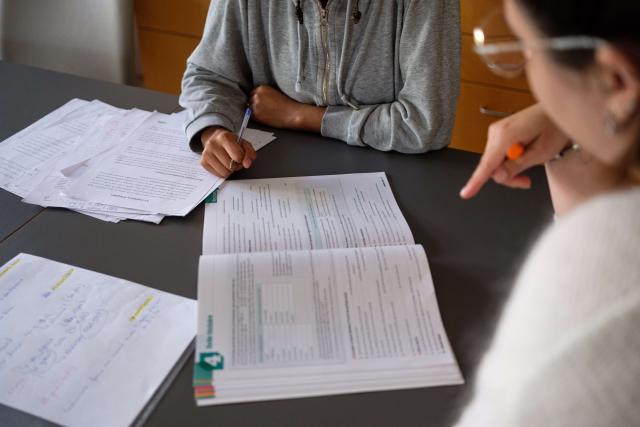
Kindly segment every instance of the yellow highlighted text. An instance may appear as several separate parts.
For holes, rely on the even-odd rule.
[[[148,296],[145,300],[138,308],[135,312],[130,318],[130,322],[131,322],[135,321],[140,314],[147,305],[153,300],[153,296]]]
[[[62,276],[56,283],[52,288],[53,291],[56,291],[71,275],[74,271],[75,270],[74,268],[70,268],[67,272],[65,272]]]
[[[3,276],[13,268],[19,263],[21,262],[21,259],[18,259],[16,260],[5,268],[4,270],[0,271],[0,278]]]

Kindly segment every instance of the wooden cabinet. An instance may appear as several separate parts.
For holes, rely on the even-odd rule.
[[[463,34],[471,34],[475,26],[480,23],[482,19],[489,15],[493,11],[501,7],[502,7],[502,0],[460,0],[461,10],[461,29]]]
[[[513,113],[534,103],[524,77],[512,80],[502,78],[493,74],[472,50],[472,32],[474,27],[494,9],[501,7],[502,0],[461,0],[462,57],[461,74],[461,91],[457,112],[457,117],[451,147],[482,153],[485,145],[488,126],[502,115]],[[186,60],[198,43],[201,37],[210,0],[135,0],[135,6],[139,43],[143,73],[143,85],[148,88],[171,93],[179,94],[181,78],[185,68]]]
[[[485,146],[488,127],[493,122],[507,115],[514,113],[531,105],[534,101],[533,97],[527,92],[516,91],[502,88],[466,82],[462,82],[459,101],[457,110],[456,125],[454,129],[452,147],[475,152],[482,152]]]
[[[461,62],[461,89],[451,147],[476,152],[483,152],[486,143],[487,131],[490,124],[502,117],[516,112],[533,104],[535,100],[529,91],[526,80],[523,76],[516,79],[504,79],[491,72],[480,58],[473,50],[473,28],[481,22],[483,18],[502,5],[502,0],[461,0],[462,57]]]
[[[180,94],[180,84],[185,68],[187,59],[199,42],[202,35],[207,12],[210,0],[135,0],[135,8],[138,39],[143,77],[142,83],[145,88],[176,94]]]

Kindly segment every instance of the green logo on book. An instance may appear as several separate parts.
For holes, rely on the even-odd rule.
[[[218,191],[216,188],[210,195],[205,198],[205,203],[210,204],[217,203],[217,195]]]
[[[224,357],[217,352],[213,352],[209,353],[201,353],[199,357],[200,357],[199,365],[206,370],[219,370],[224,369]]]

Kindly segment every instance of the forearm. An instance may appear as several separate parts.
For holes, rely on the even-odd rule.
[[[249,101],[249,105],[253,110],[253,118],[257,121],[268,126],[285,129],[300,130],[318,133],[321,133],[322,121],[326,108],[298,102],[287,96],[276,88],[266,85],[262,85],[255,88],[251,93]]]
[[[313,105],[299,104],[297,114],[294,115],[292,122],[292,129],[306,131],[316,133],[320,133],[321,131],[323,117],[326,111],[326,107],[320,107]]]
[[[383,151],[396,151],[409,154],[415,154],[439,149],[449,144],[451,130],[453,123],[453,112],[443,108],[436,108],[432,105],[401,99],[392,103],[360,106],[358,110],[342,106],[329,107],[324,116],[322,126],[322,135],[341,140],[355,146],[368,146]]]

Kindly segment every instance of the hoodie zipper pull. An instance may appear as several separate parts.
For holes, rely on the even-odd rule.
[[[328,102],[328,88],[330,69],[330,60],[328,46],[328,17],[327,8],[322,6],[318,0],[318,5],[320,10],[321,22],[321,33],[322,45],[324,53],[325,59],[325,65],[324,74],[322,82],[322,96],[323,102],[326,106]],[[329,5],[329,2],[326,3]]]

